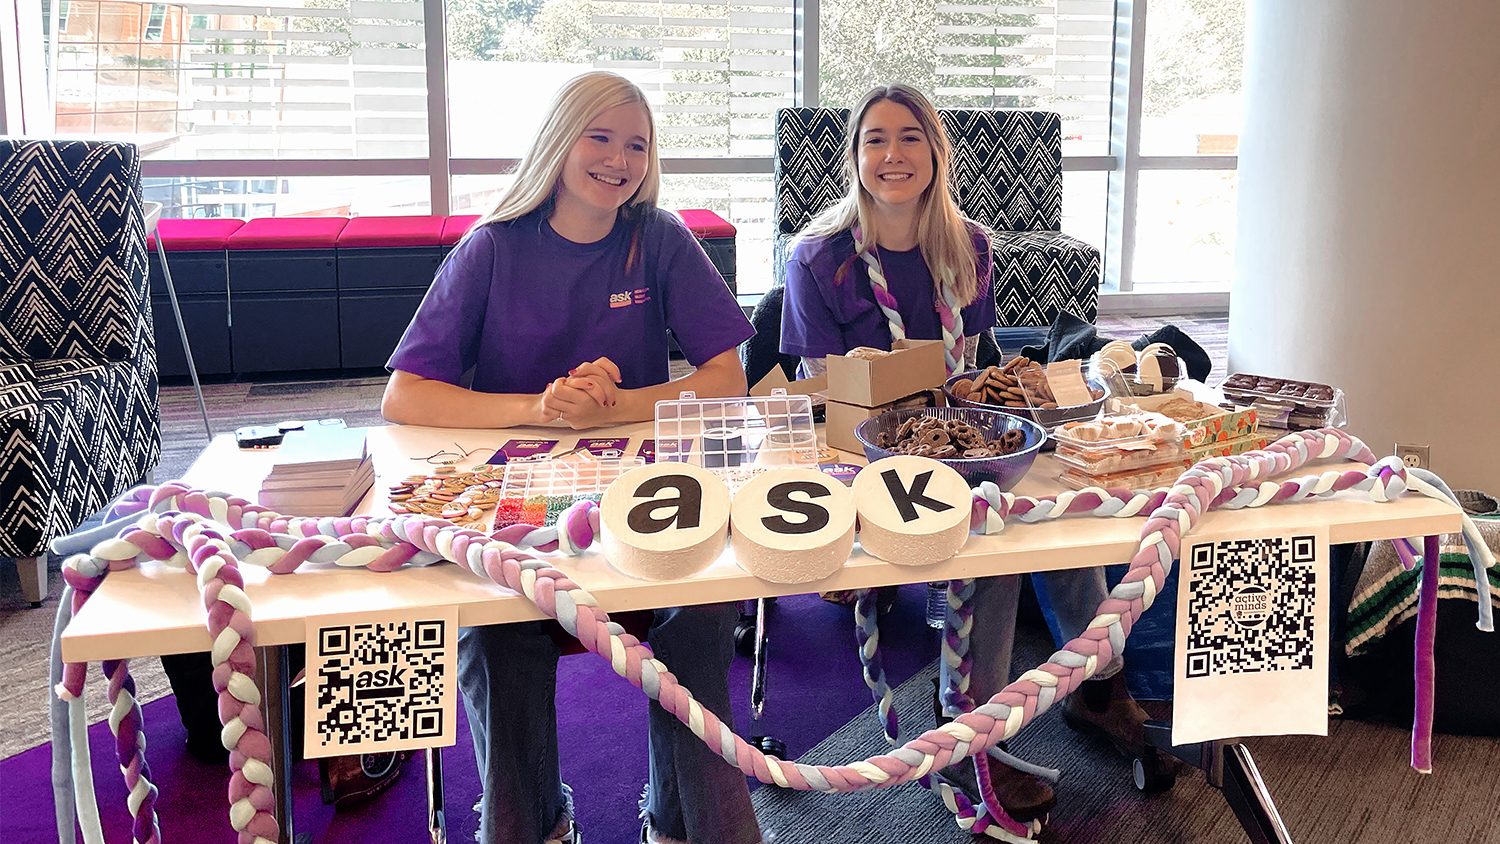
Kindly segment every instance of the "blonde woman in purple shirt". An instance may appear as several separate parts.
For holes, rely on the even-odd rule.
[[[614,74],[594,72],[573,79],[560,90],[510,189],[445,261],[388,365],[392,370],[381,410],[392,423],[488,429],[563,422],[576,429],[650,420],[656,403],[688,388],[705,397],[744,395],[746,382],[735,348],[753,333],[725,283],[680,220],[656,207],[660,170],[652,114],[639,87]],[[459,644],[459,679],[483,785],[479,840],[484,844],[579,844],[570,791],[560,780],[554,697],[559,649],[537,622],[462,629]],[[650,705],[649,788],[643,803],[642,841],[750,844],[761,841],[743,774],[726,763],[655,702]],[[727,677],[737,612],[730,604],[656,610],[649,637],[654,652],[706,707],[732,726]],[[696,371],[668,384],[668,329]]]
[[[990,279],[992,260],[987,230],[961,214],[947,186],[951,146],[936,111],[926,97],[910,86],[896,84],[871,90],[850,113],[844,149],[849,194],[808,223],[787,262],[780,351],[803,357],[802,370],[814,375],[824,371],[824,356],[864,346],[886,349],[898,338],[943,340],[949,372],[974,366],[978,336],[996,322]],[[973,666],[969,693],[980,703],[1008,683],[1020,579],[1015,575],[979,579],[972,599],[975,612],[969,651]],[[1103,734],[1122,750],[1140,755],[1145,714],[1124,689],[1123,664],[1118,656],[1081,689],[1060,707],[1070,727]],[[1083,632],[1106,595],[1102,568],[1047,572],[1042,576],[1065,641]],[[1056,803],[1051,787],[1008,756],[990,764],[996,798],[1012,817],[1023,822],[1042,817]],[[978,797],[973,768],[961,763],[941,772],[974,797]]]

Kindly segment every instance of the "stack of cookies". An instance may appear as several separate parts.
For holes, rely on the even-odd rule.
[[[1027,408],[1028,404],[1018,376],[1019,372],[1033,363],[1025,357],[1016,357],[1003,367],[990,366],[971,379],[963,378],[955,381],[948,390],[954,397],[972,402],[996,405],[1013,408]]]

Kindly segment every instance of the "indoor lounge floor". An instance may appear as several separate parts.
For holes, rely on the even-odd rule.
[[[1399,727],[1335,719],[1329,738],[1291,737],[1250,741],[1295,840],[1318,842],[1395,842],[1420,837],[1460,842],[1500,840],[1500,822],[1492,811],[1500,785],[1500,742],[1487,738],[1440,736],[1435,739],[1436,773],[1423,777],[1406,766],[1407,732]],[[752,726],[747,715],[749,661],[738,660],[731,678],[741,733],[768,733],[787,743],[791,755],[826,763],[873,754],[884,748],[858,670],[850,611],[810,596],[780,600],[768,615],[771,636],[770,681],[764,722]],[[1066,773],[1046,841],[1245,841],[1227,807],[1198,772],[1187,772],[1169,793],[1147,798],[1131,789],[1127,761],[1045,717],[1016,742],[1025,755]],[[644,698],[595,657],[566,657],[560,670],[559,704],[564,773],[578,797],[580,819],[590,844],[630,844],[638,834],[636,801],[645,775]],[[10,802],[0,817],[0,842],[54,842],[46,726],[46,647],[59,588],[54,563],[52,598],[42,610],[25,609],[11,565],[0,568],[0,774]],[[758,815],[780,842],[964,842],[935,798],[909,786],[847,797],[756,789]],[[232,842],[224,796],[228,770],[196,762],[183,751],[184,734],[156,659],[132,663],[142,690],[153,773],[163,789],[159,809],[164,841]],[[288,418],[342,417],[351,425],[378,424],[383,378],[332,381],[210,384],[204,389],[215,431]],[[298,840],[380,842],[425,840],[421,770],[414,760],[393,790],[357,812],[338,816],[319,803],[315,766],[303,762],[295,772]],[[931,721],[927,679],[938,651],[936,635],[922,626],[923,589],[904,588],[883,640],[888,674],[900,687],[900,705],[913,729]],[[191,387],[169,386],[162,390],[163,453],[157,479],[173,478],[189,465],[205,442]],[[88,691],[95,716],[91,736],[107,841],[126,841],[123,785],[109,757],[103,688],[96,671]],[[466,730],[446,756],[450,841],[471,841],[478,784]],[[1225,319],[1171,319],[1199,341],[1214,360],[1213,382],[1224,377]],[[1034,664],[1049,651],[1045,631],[1029,626],[1019,636],[1018,671]],[[1100,318],[1102,336],[1132,339],[1166,320]]]

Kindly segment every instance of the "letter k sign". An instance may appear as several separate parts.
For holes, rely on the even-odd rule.
[[[912,485],[909,490],[904,487],[896,470],[890,469],[881,472],[881,476],[895,506],[903,521],[909,523],[920,518],[915,506],[919,505],[935,512],[942,512],[953,509],[952,505],[925,495],[925,490],[933,474],[932,470],[919,473],[913,478]]]

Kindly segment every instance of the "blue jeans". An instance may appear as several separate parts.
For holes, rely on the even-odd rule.
[[[480,835],[481,844],[539,844],[558,827],[566,805],[559,768],[555,699],[558,648],[539,621],[461,629],[458,650],[458,678],[473,739],[483,790]],[[650,705],[648,818],[655,832],[680,841],[752,844],[761,840],[743,773],[723,760],[671,714],[654,701]],[[733,630],[738,615],[732,604],[657,609],[648,636],[654,654],[700,702],[733,728],[726,673],[733,658]]]
[[[977,706],[983,703],[1009,683],[1014,632],[1022,575],[1004,575],[977,579],[971,601],[974,611],[970,642],[972,666],[970,693]],[[1042,578],[1065,642],[1074,638],[1087,628],[1107,594],[1103,567],[1044,571],[1034,576]],[[1117,653],[1109,663],[1098,670],[1095,676],[1101,679],[1112,676],[1123,667],[1123,658]],[[943,682],[947,683],[947,665],[943,663]],[[1027,671],[1036,666],[1022,666]]]

